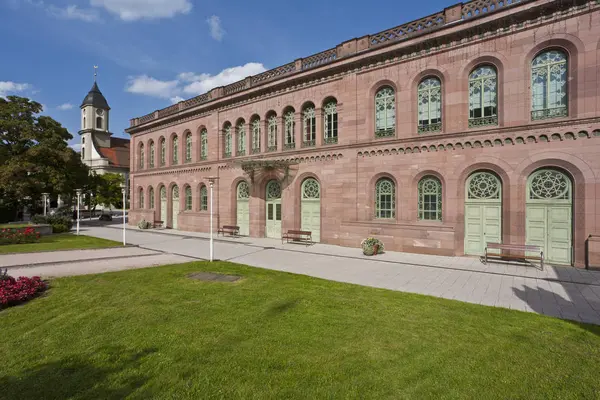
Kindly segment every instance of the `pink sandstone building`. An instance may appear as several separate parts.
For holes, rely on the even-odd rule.
[[[345,41],[338,46],[131,120],[130,172],[131,190],[130,225],[142,220],[161,221],[172,229],[209,232],[208,177],[216,177],[213,214],[216,225],[238,225],[243,236],[279,238],[288,229],[310,230],[320,243],[359,247],[363,237],[380,237],[388,250],[445,255],[481,255],[487,242],[541,245],[550,264],[582,266],[599,263],[600,203],[600,6],[597,1],[515,1],[477,0],[454,5],[427,17],[379,33]]]

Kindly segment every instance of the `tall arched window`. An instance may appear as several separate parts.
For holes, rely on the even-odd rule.
[[[142,142],[139,147],[139,168],[142,169],[143,169],[145,165],[144,162],[144,145]]]
[[[179,164],[178,163],[178,136],[175,135],[172,140],[172,161],[173,165]]]
[[[203,211],[207,211],[208,209],[208,198],[207,187],[203,184],[200,189],[200,210]]]
[[[439,79],[434,77],[430,77],[421,81],[418,87],[418,112],[419,114],[418,133],[434,132],[439,132],[442,127],[441,110],[442,104],[441,87],[441,83]]]
[[[256,118],[252,121],[251,125],[252,137],[252,153],[255,154],[260,152],[260,137],[261,133],[260,128],[260,118]]]
[[[284,114],[284,134],[285,138],[284,149],[291,149],[295,148],[295,113],[292,109]]]
[[[498,125],[497,90],[497,73],[494,67],[488,66],[481,66],[473,70],[469,76],[469,127],[474,127],[494,125]]]
[[[154,168],[155,164],[155,149],[154,142],[152,141],[150,141],[149,148],[149,164],[150,168]]]
[[[324,144],[334,144],[338,142],[338,125],[337,102],[334,100],[327,102],[324,106]]]
[[[149,207],[150,209],[154,209],[155,205],[154,194],[154,190],[151,186],[148,190],[149,202]]]
[[[186,186],[185,189],[185,210],[187,211],[191,211],[192,209],[192,190],[190,186]]]
[[[166,142],[165,138],[161,138],[160,145],[160,164],[161,166],[165,166],[166,162]]]
[[[201,157],[202,161],[207,159],[208,149],[208,134],[206,129],[202,129],[201,132]]]
[[[96,128],[99,129],[103,129],[102,124],[103,120],[102,122],[102,117],[97,117],[96,120]]]
[[[559,50],[550,50],[540,54],[532,61],[532,76],[531,80],[532,94],[532,120],[541,120],[551,118],[564,117],[568,115],[567,104],[568,100],[567,91],[567,57],[565,53]]]
[[[435,220],[442,221],[442,185],[438,178],[431,176],[426,176],[419,181],[418,188],[418,218],[421,220]]]
[[[395,135],[395,125],[396,121],[395,110],[395,95],[394,91],[391,87],[387,86],[378,90],[375,96],[375,137],[387,137]]]
[[[185,157],[185,162],[191,162],[192,160],[192,136],[191,132],[187,132],[187,133],[185,137],[186,146]]]
[[[267,151],[276,151],[277,149],[277,115],[273,115],[268,118],[268,144]]]
[[[310,104],[305,107],[303,111],[303,136],[302,147],[312,147],[316,145],[316,116],[315,109],[314,105]]]
[[[244,156],[246,153],[246,138],[245,125],[245,121],[241,120],[237,125],[236,129],[237,141],[237,151],[236,155],[239,156]]]
[[[143,188],[140,188],[139,191],[139,207],[140,209],[144,209],[145,203],[144,195],[144,191]]]
[[[395,218],[395,184],[390,178],[382,178],[377,181],[375,191],[375,217],[381,219],[390,219]]]
[[[231,124],[227,123],[224,128],[224,152],[223,156],[226,158],[231,157],[232,153],[232,139]]]

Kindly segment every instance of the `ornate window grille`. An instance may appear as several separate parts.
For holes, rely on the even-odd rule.
[[[230,124],[225,127],[224,132],[224,157],[226,158],[231,157],[232,153],[232,137],[231,126]]]
[[[489,126],[498,124],[497,103],[497,73],[494,67],[488,66],[481,66],[472,71],[469,77],[469,127]]]
[[[273,115],[268,120],[268,144],[267,151],[271,152],[272,151],[276,151],[277,149],[277,117]]]
[[[237,126],[236,130],[237,140],[237,151],[236,155],[239,156],[244,156],[246,153],[246,135],[244,127],[244,122],[240,122]]]
[[[139,160],[140,166],[139,164],[140,169],[143,169],[144,167],[144,144],[142,143],[139,148]]]
[[[203,211],[207,211],[208,209],[208,193],[206,185],[202,185],[200,189],[200,210]]]
[[[145,204],[144,193],[143,188],[140,188],[139,193],[139,207],[140,209],[144,209]]]
[[[552,118],[566,117],[568,113],[567,105],[568,101],[567,90],[567,56],[562,51],[556,50],[550,50],[539,55],[532,61],[532,107],[531,116],[532,120],[542,120]]]
[[[261,136],[260,127],[260,119],[256,118],[258,119],[253,120],[251,125],[252,137],[252,153],[259,153],[260,151],[260,134]]]
[[[557,170],[549,169],[543,169],[533,173],[528,180],[528,200],[535,200],[539,201],[550,200],[554,201],[559,200],[563,200],[570,201],[572,195],[571,180],[563,173]]]
[[[186,186],[185,191],[185,210],[190,211],[192,210],[192,190],[190,186]]]
[[[155,149],[154,142],[152,141],[149,146],[149,166],[152,168],[156,167],[155,166]]]
[[[174,185],[172,189],[172,201],[173,205],[178,204],[179,206],[179,189],[177,185]],[[175,217],[174,215],[173,217]]]
[[[281,188],[280,183],[274,180],[270,180],[272,181],[269,181],[266,188],[267,200],[276,200],[281,198]],[[281,218],[276,218],[279,219]]]
[[[442,186],[440,181],[436,177],[430,176],[426,176],[419,181],[418,188],[418,216],[419,220],[433,220],[442,221]]]
[[[383,87],[375,94],[375,136],[379,138],[393,136],[395,135],[395,95],[394,90],[390,87]]]
[[[162,186],[160,190],[160,196],[161,202],[164,201],[166,202],[167,196],[166,191],[166,187],[164,186]],[[166,216],[161,216],[162,218],[166,218]]]
[[[174,136],[172,142],[172,160],[173,165],[179,164],[178,163],[178,137],[176,136]]]
[[[192,160],[192,135],[189,131],[186,135],[186,149],[185,162],[191,162]]]
[[[284,116],[284,124],[285,138],[284,149],[291,149],[295,148],[295,138],[294,140],[295,132],[295,116],[294,111],[288,111]]]
[[[441,83],[439,79],[433,77],[422,80],[418,87],[418,110],[419,116],[418,133],[437,132],[441,131],[442,125],[442,120],[441,109],[442,105],[441,88]]]
[[[467,185],[467,199],[477,201],[477,202],[490,200],[497,201],[501,199],[501,188],[502,188],[500,180],[493,174],[489,172],[481,171],[483,172],[476,172],[470,176]]]
[[[242,181],[238,184],[237,189],[237,198],[242,200],[246,199],[247,200],[250,196],[250,192],[248,183],[246,181]]]
[[[331,101],[324,105],[324,144],[334,144],[338,142],[338,123],[337,104],[335,101]]]
[[[208,149],[208,134],[206,129],[202,129],[201,134],[201,157],[202,161],[207,159]]]
[[[160,162],[161,166],[164,166],[166,163],[166,140],[163,138],[160,143],[161,148],[160,151],[161,151],[160,156]]]
[[[316,118],[315,109],[313,105],[304,109],[303,114],[303,138],[302,147],[311,147],[315,146],[316,142]]]
[[[154,209],[155,205],[154,194],[154,189],[151,187],[150,187],[148,192],[149,198],[149,207],[150,209]]]
[[[395,218],[395,184],[391,179],[383,178],[378,180],[376,184],[375,203],[375,217],[379,219],[391,219]]]
[[[307,178],[303,183],[302,188],[302,198],[308,200],[318,200],[320,197],[320,185],[315,179],[311,178]]]

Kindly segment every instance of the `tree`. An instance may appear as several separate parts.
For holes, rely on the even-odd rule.
[[[122,207],[122,190],[121,186],[124,182],[124,176],[116,173],[107,173],[102,175],[97,175],[98,183],[97,190],[95,196],[98,204],[102,204],[106,206],[120,208]]]
[[[89,172],[88,168],[82,163],[78,154],[68,146],[67,141],[73,137],[60,123],[47,116],[38,116],[42,109],[41,104],[19,96],[8,96],[7,99],[0,98],[0,193],[5,204],[10,204],[17,209],[36,204],[41,198],[42,193],[46,192],[56,195],[62,195],[69,203],[75,189],[81,187],[86,183]]]

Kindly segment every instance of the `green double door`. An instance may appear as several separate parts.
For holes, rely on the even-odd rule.
[[[571,241],[572,223],[572,209],[571,205],[557,204],[528,204],[526,211],[526,243],[539,246],[544,253],[545,260],[550,263],[569,265],[572,263],[572,245]]]
[[[471,255],[483,255],[487,242],[501,243],[502,239],[502,222],[501,203],[487,204],[480,204],[474,203],[472,204],[467,204],[465,208],[465,253]]]

